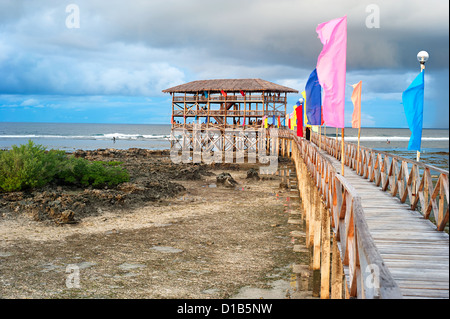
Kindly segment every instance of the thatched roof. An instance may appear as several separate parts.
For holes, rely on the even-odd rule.
[[[163,90],[164,93],[193,93],[206,91],[215,92],[219,92],[222,90],[226,92],[240,92],[241,90],[245,92],[260,92],[264,91],[269,92],[277,92],[298,93],[297,90],[260,79],[215,79],[213,80],[204,80],[194,81]]]

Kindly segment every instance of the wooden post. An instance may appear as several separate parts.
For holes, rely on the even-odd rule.
[[[356,170],[357,174],[360,174],[360,169],[361,169],[359,164],[360,152],[360,139],[361,131],[361,127],[359,127],[358,130],[358,138],[357,153],[357,157]]]
[[[186,128],[186,91],[184,94],[184,112],[183,110],[184,118],[184,128]]]
[[[321,150],[322,135],[321,132],[321,126],[319,126],[319,150]]]
[[[322,211],[322,231],[321,259],[321,284],[320,299],[329,299],[330,297],[330,244],[330,231],[331,229],[330,224],[330,220],[328,210],[324,207],[322,202],[320,202],[320,208]]]
[[[306,173],[307,170],[305,170],[305,173],[307,179],[308,191],[308,205],[309,225],[309,240],[308,238],[309,243],[308,247],[314,248],[314,234],[315,220],[315,216],[313,210],[313,198],[314,198],[312,181],[309,176],[310,175]]]
[[[302,163],[302,176],[304,192],[304,196],[302,197],[303,209],[305,217],[305,243],[307,248],[311,247],[310,246],[310,232],[311,234],[310,228],[309,199],[310,195],[310,191],[307,174],[306,168],[304,163]]]
[[[313,241],[314,245],[313,250],[313,296],[318,297],[320,296],[321,284],[320,266],[321,258],[321,225],[322,217],[321,215],[322,211],[319,204],[320,200],[317,190],[313,182],[313,210],[312,215],[314,215],[314,236]]]
[[[335,147],[336,151],[336,159],[338,159],[338,128],[336,128],[336,143]]]
[[[339,250],[336,236],[334,234],[332,245],[332,254],[331,277],[331,299],[343,299],[343,269]]]
[[[211,92],[209,91],[208,90],[207,106],[207,123],[206,128],[209,128],[210,118],[210,104],[211,94],[210,96]]]

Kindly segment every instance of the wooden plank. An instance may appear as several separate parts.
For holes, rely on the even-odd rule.
[[[301,238],[305,237],[306,235],[306,233],[302,231],[291,231],[290,234],[292,237]]]
[[[408,296],[420,298],[426,297],[431,298],[447,298],[450,296],[449,295],[448,291],[439,290],[423,289],[415,288],[417,289],[411,289],[407,288],[409,289],[401,289],[403,296]]]
[[[303,245],[294,245],[293,250],[294,252],[305,253],[309,253],[309,250]]]
[[[398,283],[401,288],[418,288],[425,289],[444,290],[448,290],[449,286],[448,282],[436,281],[431,281],[411,280],[398,280]]]
[[[361,152],[364,176],[370,179],[364,179],[346,166],[344,170],[345,178],[337,184],[338,189],[342,186],[355,192],[361,199],[361,206],[369,234],[390,271],[394,280],[401,284],[402,293],[408,289],[407,297],[423,298],[434,297],[439,298],[448,296],[448,284],[449,238],[448,234],[438,232],[435,225],[423,217],[419,212],[412,210],[420,201],[422,207],[428,203],[427,196],[438,197],[438,184],[435,186],[426,179],[420,177],[424,168],[423,164],[414,162],[410,172],[406,162],[389,154],[366,150]],[[322,172],[316,171],[315,165],[319,162],[313,148],[306,143],[308,153],[308,168],[314,172],[314,178],[323,180]],[[342,219],[348,217],[346,210],[342,208],[342,204],[351,205],[350,201],[338,196],[337,200],[334,204],[335,215]],[[440,184],[439,193],[444,195],[439,200],[439,210],[444,211],[442,203],[448,200],[448,176],[445,185]],[[318,151],[339,172],[342,164],[324,151]],[[356,150],[349,144],[345,149],[348,164]],[[335,231],[338,225],[343,233],[347,231],[340,220],[335,220],[333,226]],[[343,270],[346,274],[346,280],[350,279],[350,266],[344,266]],[[423,188],[433,187],[430,195],[424,193]],[[412,206],[403,203],[409,197]],[[333,193],[331,189],[326,191],[327,197]],[[344,250],[347,243],[343,241],[342,245]],[[359,253],[366,249],[361,246]],[[383,192],[382,187],[391,192]],[[401,198],[392,196],[397,193]],[[437,288],[432,290],[434,284]],[[360,284],[357,289],[362,289]],[[357,296],[362,296],[360,291]],[[331,181],[330,186],[335,185]]]
[[[301,221],[300,219],[296,219],[290,218],[288,221],[289,225],[290,224],[298,225],[303,223]]]

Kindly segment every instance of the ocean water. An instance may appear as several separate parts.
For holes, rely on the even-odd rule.
[[[134,148],[155,149],[166,149],[170,148],[170,144],[169,139],[170,135],[171,125],[114,124],[87,124],[65,123],[18,123],[0,122],[0,149],[9,149],[13,145],[18,145],[26,143],[30,140],[38,144],[44,145],[48,149],[55,149],[64,150],[68,152],[79,149],[90,150],[109,148],[124,149]]]
[[[130,148],[159,149],[170,149],[170,124],[165,125],[145,124],[85,124],[63,123],[14,123],[0,122],[0,149],[10,149],[12,145],[18,145],[26,143],[31,140],[38,144],[44,145],[48,149],[59,149],[69,152],[79,149],[90,150],[106,148],[126,149]],[[409,129],[376,128],[361,128],[361,145],[412,159],[416,159],[416,152],[407,150],[410,134]],[[437,166],[449,170],[449,129],[423,129],[421,160],[425,163]],[[345,141],[357,144],[358,129],[346,128],[343,135]],[[336,137],[336,128],[327,128],[326,135],[330,137]],[[339,128],[338,133],[340,139],[341,130]],[[325,130],[321,129],[324,135]]]
[[[385,152],[413,160],[416,160],[417,152],[407,150],[411,133],[409,129],[379,128],[362,128],[361,131],[360,145]],[[422,134],[422,141],[421,145],[422,149],[420,155],[420,161],[449,171],[449,129],[423,129]],[[344,133],[344,141],[356,144],[358,143],[358,129],[349,128],[345,128]],[[332,137],[336,136],[336,128],[327,128],[326,136]],[[341,131],[339,128],[338,133],[339,139],[341,135]]]

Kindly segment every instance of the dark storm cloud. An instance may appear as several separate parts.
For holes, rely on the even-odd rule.
[[[427,50],[430,54],[427,70],[428,80],[437,85],[426,93],[438,108],[448,109],[448,92],[441,83],[448,83],[449,30],[448,1],[434,0],[425,2],[416,0],[395,1],[355,0],[340,1],[256,0],[199,0],[103,1],[72,0],[80,9],[80,29],[68,29],[65,24],[68,14],[65,10],[68,3],[57,0],[35,1],[0,0],[0,73],[3,77],[0,83],[0,94],[22,94],[131,95],[161,96],[162,89],[187,81],[208,78],[260,77],[299,89],[303,88],[309,74],[315,66],[322,46],[315,31],[318,24],[344,15],[348,17],[347,79],[349,83],[364,80],[365,99],[377,98],[398,100],[419,68],[416,55],[419,50]],[[379,8],[380,28],[368,28],[365,21],[371,13],[365,10],[374,3]]]

